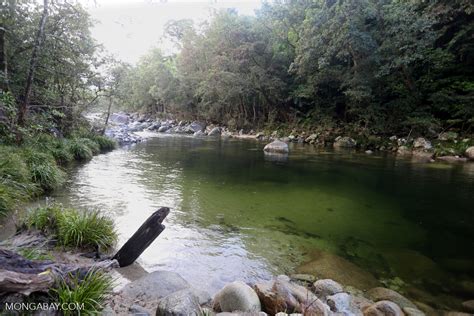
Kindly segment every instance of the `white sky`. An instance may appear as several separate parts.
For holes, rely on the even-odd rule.
[[[141,0],[81,0],[97,23],[92,30],[92,34],[100,43],[104,44],[105,48],[116,57],[126,62],[135,63],[149,48],[162,45],[166,49],[169,44],[159,42],[163,34],[163,27],[168,20],[189,19],[200,22],[209,18],[212,9],[229,8],[236,8],[240,14],[252,14],[261,6],[262,0]]]

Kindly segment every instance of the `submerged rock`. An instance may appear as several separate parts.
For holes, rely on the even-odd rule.
[[[139,279],[126,285],[123,289],[122,296],[127,299],[135,300],[138,298],[145,301],[150,300],[157,300],[177,291],[189,288],[190,287],[189,283],[178,274],[174,272],[166,271],[156,271],[151,273],[150,273]]]
[[[333,146],[337,148],[354,148],[357,144],[357,142],[353,139],[349,137],[346,136],[342,137],[340,136],[336,138],[334,143]]]
[[[343,258],[328,252],[318,250],[313,253],[313,260],[301,266],[297,270],[298,273],[312,274],[318,278],[328,278],[346,285],[350,285],[360,289],[365,290],[378,286],[380,284],[373,275],[354,264]]]
[[[284,154],[289,152],[289,148],[287,143],[277,140],[274,141],[268,144],[264,147],[264,151],[266,152],[275,153],[279,153]]]
[[[439,156],[441,157],[436,157],[436,160],[442,161],[450,163],[465,162],[469,159],[466,158],[457,156]]]
[[[364,311],[364,316],[403,316],[404,314],[400,307],[396,304],[390,301],[389,301],[383,300],[385,301],[381,301],[377,302],[368,308]]]
[[[377,287],[372,289],[367,292],[367,297],[371,299],[376,302],[381,301],[385,301],[387,300],[395,303],[402,308],[407,307],[417,309],[416,305],[409,300],[405,297],[398,293],[390,289],[381,287]]]
[[[236,281],[228,284],[215,295],[213,303],[213,306],[216,311],[230,312],[234,311],[251,312],[259,312],[261,308],[260,302],[258,296],[252,288],[246,284],[240,281]]]

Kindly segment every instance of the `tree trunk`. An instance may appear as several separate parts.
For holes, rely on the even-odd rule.
[[[105,134],[105,131],[107,127],[110,115],[112,104],[112,97],[110,97],[109,100],[109,104],[108,106],[106,118],[104,128],[102,132],[102,134]]]
[[[30,61],[30,64],[27,78],[25,88],[23,99],[20,105],[18,116],[18,122],[21,126],[24,124],[28,109],[30,96],[34,77],[35,70],[38,58],[38,54],[43,42],[44,32],[45,27],[48,15],[48,0],[44,0],[43,8],[43,12],[41,18],[36,36]]]

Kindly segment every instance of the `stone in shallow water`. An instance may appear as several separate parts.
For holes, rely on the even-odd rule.
[[[343,292],[343,288],[340,284],[333,280],[329,279],[323,279],[316,281],[313,285],[315,294],[319,297],[321,298],[325,298],[328,296],[333,295],[337,293]]]
[[[289,151],[288,144],[287,144],[284,142],[277,140],[274,141],[268,144],[264,147],[264,151],[266,152],[275,153],[288,153]]]
[[[377,302],[387,300],[395,303],[402,308],[408,307],[411,308],[417,309],[416,305],[415,305],[409,300],[405,297],[398,293],[390,289],[385,288],[381,287],[377,287],[372,289],[367,292],[367,297]]]
[[[346,285],[350,285],[360,289],[365,290],[375,287],[380,284],[373,275],[354,264],[343,258],[325,251],[318,250],[312,253],[313,260],[297,268],[297,272],[300,273],[311,274],[318,278],[331,279]]]
[[[364,316],[403,316],[404,314],[403,312],[398,305],[390,301],[384,300],[376,303],[371,306],[364,311]]]
[[[236,311],[249,312],[257,312],[261,310],[260,302],[258,296],[252,288],[246,284],[240,281],[236,281],[228,284],[215,295],[213,304],[215,310],[219,311],[228,312]]]

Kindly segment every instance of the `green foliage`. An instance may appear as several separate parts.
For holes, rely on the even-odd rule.
[[[83,138],[76,138],[69,141],[69,150],[72,154],[76,160],[88,160],[92,158],[93,156],[93,152],[84,140],[86,140]]]
[[[94,314],[99,314],[103,307],[107,294],[113,289],[113,279],[103,271],[95,269],[90,269],[82,280],[79,275],[70,273],[65,277],[57,281],[57,284],[55,288],[51,290],[51,295],[53,300],[61,304],[66,303],[72,303],[85,306],[81,313],[93,315]],[[75,315],[78,311],[63,311],[64,316]]]
[[[65,173],[59,168],[54,159],[50,154],[38,152],[29,148],[23,149],[25,160],[30,171],[33,182],[37,183],[44,191],[50,191],[58,187],[64,183],[65,179]]]
[[[104,152],[105,151],[109,151],[114,149],[117,147],[117,143],[112,139],[109,138],[105,136],[99,135],[97,135],[92,137],[92,140],[98,144],[99,145],[100,151]]]
[[[23,248],[19,249],[18,253],[27,259],[32,260],[54,260],[54,258],[51,254],[44,251],[38,248]]]
[[[65,246],[78,247],[88,247],[99,246],[102,248],[106,249],[114,245],[117,237],[114,228],[114,222],[109,218],[100,214],[98,211],[88,211],[80,212],[71,209],[63,210],[63,213],[58,223],[58,239],[61,244]]]
[[[117,237],[114,227],[114,222],[108,217],[103,215],[98,211],[80,211],[69,208],[65,208],[60,204],[51,204],[29,211],[25,220],[27,227],[37,229],[55,236],[59,243],[64,246],[78,248],[92,248],[99,245],[102,249],[107,249],[115,244]]]
[[[436,143],[434,147],[436,157],[437,156],[450,156],[454,155],[463,156],[467,148],[474,145],[473,141],[441,141]]]

